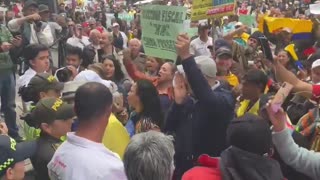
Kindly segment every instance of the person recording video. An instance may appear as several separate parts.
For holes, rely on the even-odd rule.
[[[82,49],[78,47],[70,46],[72,45],[67,45],[66,50],[66,57],[65,59],[66,63],[66,67],[63,67],[57,70],[55,74],[57,78],[60,82],[67,82],[73,80],[76,75],[80,72],[84,70],[85,69],[81,66],[82,60]]]
[[[43,44],[49,46],[51,45],[44,32],[46,24],[41,22],[41,17],[39,13],[47,12],[45,11],[47,10],[43,9],[39,12],[39,7],[38,5],[35,1],[29,0],[25,2],[22,12],[23,11],[24,16],[20,18],[14,19],[10,21],[9,20],[8,26],[9,30],[13,32],[19,32],[22,34],[23,38],[23,45],[34,44]]]

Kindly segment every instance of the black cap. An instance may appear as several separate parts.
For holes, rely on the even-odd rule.
[[[227,47],[220,47],[216,52],[216,57],[219,57],[224,56],[230,58],[232,58],[232,53],[231,49],[230,49]]]
[[[38,4],[36,2],[32,0],[29,0],[25,2],[23,7],[23,11],[32,6],[36,7],[37,8],[38,8]]]
[[[39,8],[39,13],[46,12],[50,12],[49,7],[47,5],[41,4],[40,6],[39,4],[38,10]]]
[[[53,76],[48,73],[38,73],[31,79],[28,85],[28,87],[31,87],[40,92],[52,89],[54,90],[61,91],[63,90],[64,84],[60,82]]]
[[[265,37],[265,35],[259,31],[255,31],[253,34],[251,34],[249,38],[251,38],[256,39],[260,44],[260,40],[259,42],[260,38],[261,38]]]
[[[30,115],[30,119],[35,122],[33,122],[35,127],[40,127],[41,123],[45,123],[49,124],[55,121],[56,120],[62,120],[62,121],[70,119],[74,117],[75,117],[74,108],[73,110],[73,105],[67,103],[58,98],[44,98],[46,99],[41,99],[36,105],[32,111]]]
[[[227,130],[227,140],[229,145],[237,147],[245,151],[260,155],[263,155],[270,152],[270,150],[272,147],[272,138],[271,131],[269,125],[266,120],[262,119],[258,116],[247,113],[243,116],[235,120],[231,121],[231,122]]]
[[[6,135],[0,135],[0,177],[4,175],[9,167],[11,167],[16,163],[23,161],[26,159],[30,158],[35,154],[37,145],[35,141],[33,141],[18,143],[13,139]]]
[[[223,39],[218,39],[214,41],[215,45],[215,50],[216,52],[219,48],[224,47],[225,47],[231,50],[232,48],[232,47],[229,42]]]

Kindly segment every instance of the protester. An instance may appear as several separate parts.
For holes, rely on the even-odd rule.
[[[222,47],[218,49],[217,50],[215,53],[216,55],[215,60],[217,64],[217,76],[222,80],[226,80],[229,84],[229,85],[233,87],[237,87],[239,84],[239,82],[238,77],[231,72],[231,68],[233,63],[232,54],[232,50],[227,47]]]
[[[105,68],[106,74],[106,80],[110,80],[114,82],[118,87],[119,91],[120,92],[126,97],[128,92],[129,92],[131,85],[132,84],[129,79],[125,78],[123,71],[122,73],[120,62],[115,59],[111,56],[109,55],[108,57],[107,55],[103,61],[103,64]]]
[[[284,50],[280,50],[277,55],[277,57],[281,64],[285,67],[292,72],[296,74],[297,72],[295,68],[295,66],[293,62],[293,60],[291,60],[291,56],[288,52]]]
[[[91,44],[85,47],[84,46],[83,52],[84,57],[82,65],[86,68],[88,65],[99,62],[98,55],[98,50],[101,49],[100,44],[101,37],[101,33],[97,30],[93,29],[95,30],[90,31],[89,40],[91,43]]]
[[[120,25],[118,23],[114,23],[112,24],[113,40],[113,45],[116,47],[117,51],[120,51],[126,48],[127,48],[128,40],[128,39],[125,33],[121,31],[120,30]]]
[[[73,31],[74,31],[73,36],[69,38],[68,38],[66,43],[72,46],[78,47],[82,49],[86,46],[87,46],[91,43],[90,42],[88,37],[84,35],[83,28],[80,24],[76,24]]]
[[[146,65],[145,63],[146,69],[146,74],[149,76],[154,76],[154,77],[158,76],[161,66],[164,64],[163,60],[159,58],[156,58],[149,56],[146,59]]]
[[[213,44],[213,41],[211,37],[209,37],[209,33],[210,27],[209,25],[204,23],[200,23],[198,26],[198,31],[199,37],[190,42],[190,53],[196,56],[205,55],[210,56],[210,52],[208,48],[207,47]]]
[[[93,82],[80,86],[76,92],[74,109],[78,119],[79,123],[78,127],[75,133],[67,133],[67,139],[59,148],[55,153],[52,159],[48,165],[50,179],[64,179],[62,180],[71,179],[95,179],[98,177],[104,179],[110,178],[115,179],[126,179],[126,174],[125,176],[123,165],[119,157],[106,148],[104,146],[101,142],[106,128],[111,111],[112,101],[112,95],[108,89],[102,84]],[[95,167],[95,171],[87,171],[87,167]],[[88,154],[91,154],[89,158]]]
[[[19,88],[28,85],[29,81],[38,73],[41,73],[48,72],[49,68],[49,50],[45,45],[37,44],[32,44],[27,46],[24,50],[24,56],[26,64],[29,66],[28,70],[21,76],[19,78],[17,82],[18,89]]]
[[[144,72],[145,70],[146,63],[146,59],[144,55],[140,53],[141,49],[141,44],[140,40],[133,38],[135,39],[130,40],[129,43],[129,47],[131,54],[131,58],[133,62],[137,67],[139,71]]]
[[[174,96],[175,102],[168,114],[165,131],[171,134],[175,134],[175,152],[176,150],[175,160],[176,170],[175,175],[177,178],[181,178],[184,172],[193,167],[195,159],[200,155],[205,153],[214,156],[219,156],[226,146],[226,143],[224,139],[219,137],[225,137],[227,125],[234,117],[234,113],[235,101],[231,92],[227,89],[221,86],[219,81],[216,81],[216,64],[211,58],[204,56],[200,56],[195,60],[189,50],[190,38],[184,34],[178,36],[176,43],[177,52],[182,61],[183,70],[196,100],[192,100],[187,89],[185,80],[181,74],[176,75],[174,82]],[[211,137],[210,141],[204,141],[209,137]]]
[[[55,75],[60,82],[65,82],[73,80],[76,76],[79,73],[85,69],[81,66],[83,60],[82,59],[83,53],[81,49],[77,47],[72,47],[74,46],[67,45],[66,50],[66,55],[65,59],[67,67],[63,67],[57,70],[56,71]]]
[[[0,24],[0,35],[1,39],[0,52],[0,65],[1,63],[0,70],[0,89],[1,105],[1,109],[4,114],[4,118],[8,126],[9,130],[9,135],[20,142],[21,138],[18,133],[18,128],[16,123],[15,100],[15,92],[16,94],[15,83],[16,83],[15,78],[14,65],[9,53],[10,49],[14,53],[12,48],[15,46],[20,46],[22,39],[18,36],[14,38],[6,27],[7,26]]]
[[[35,142],[26,142],[18,143],[13,139],[6,135],[0,135],[0,153],[1,151],[0,160],[1,167],[0,170],[0,178],[6,180],[23,180],[25,175],[25,166],[24,160],[30,158],[35,154],[37,146]]]
[[[271,104],[269,104],[267,109],[270,120],[273,125],[273,130],[272,139],[275,146],[280,155],[281,159],[287,164],[292,167],[297,171],[305,174],[313,179],[318,179],[320,176],[318,167],[319,163],[319,157],[317,152],[309,151],[307,149],[300,147],[293,141],[290,130],[286,126],[286,115],[282,108],[277,111],[274,111]]]
[[[242,33],[246,32],[247,27],[244,25],[236,29],[237,30],[232,31],[224,36],[224,39],[228,41],[232,45],[233,57],[237,57],[233,60],[241,64],[243,69],[246,70],[248,69],[248,64],[254,64],[257,59],[259,55],[258,51],[258,47],[261,46],[259,38],[264,37],[263,33],[257,31],[250,35],[250,36],[247,42],[247,46],[245,47],[242,46],[238,44],[233,41],[233,37],[238,34],[242,34]]]
[[[157,77],[148,76],[138,70],[137,69],[136,65],[135,65],[130,57],[131,51],[127,49],[123,53],[124,59],[123,57],[124,64],[128,72],[128,73],[133,80],[144,79],[151,81],[153,84],[157,89],[160,96],[160,100],[162,109],[165,114],[168,112],[168,108],[169,108],[172,101],[172,81],[176,70],[176,66],[173,63],[169,62],[164,63],[160,68],[159,72]]]
[[[53,39],[49,38],[47,34],[51,34],[45,32],[45,28],[46,24],[41,22],[41,16],[37,13],[39,12],[38,5],[35,1],[31,0],[29,0],[24,3],[23,12],[24,17],[16,19],[9,21],[8,26],[9,30],[13,32],[16,32],[21,31],[22,33],[23,41],[23,45],[33,44],[34,43],[39,44],[43,44],[47,46],[48,46],[52,45]]]
[[[161,131],[163,127],[164,123],[164,116],[163,116],[157,90],[151,82],[147,80],[139,80],[131,86],[131,90],[128,94],[128,104],[135,110],[132,112],[128,122],[126,125],[126,128],[131,138],[135,134],[141,133],[142,132],[146,132],[150,130],[154,130]]]
[[[142,133],[133,136],[129,143],[124,156],[124,162],[125,170],[128,180],[137,180],[135,179],[144,180],[148,179],[157,180],[171,180],[173,175],[174,165],[173,161],[174,151],[173,138],[165,135],[159,132],[151,131]]]
[[[104,32],[101,34],[101,38],[100,45],[101,49],[98,50],[99,62],[103,62],[103,61],[105,57],[110,55],[117,59],[119,58],[119,56],[116,51],[116,49],[113,45],[113,38],[112,33],[108,32]]]
[[[241,98],[244,99],[240,102],[240,106],[237,110],[237,117],[239,117],[243,116],[247,112],[255,115],[259,115],[259,113],[262,107],[264,107],[268,100],[268,96],[264,95],[267,86],[268,80],[268,78],[262,71],[258,70],[249,70],[244,76],[241,82]]]
[[[195,167],[185,173],[182,179],[185,180],[191,180],[196,179],[198,180],[213,179],[264,179],[271,180],[276,179],[283,180],[285,179],[281,171],[279,163],[271,158],[273,150],[272,143],[271,131],[266,120],[262,119],[257,116],[249,114],[247,114],[239,118],[232,121],[228,127],[227,132],[227,141],[230,147],[222,152],[220,159],[210,157],[206,155],[200,156],[198,160],[201,166]]]

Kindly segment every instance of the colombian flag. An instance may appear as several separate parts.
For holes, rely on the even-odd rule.
[[[284,28],[289,28],[292,30],[293,34],[292,40],[309,39],[313,38],[311,33],[313,24],[311,20],[303,20],[287,18],[282,18],[266,17],[262,17],[259,22],[259,30],[264,33],[268,32],[272,34],[280,31]]]

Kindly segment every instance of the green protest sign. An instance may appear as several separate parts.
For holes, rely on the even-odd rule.
[[[146,55],[161,58],[173,60],[175,61],[177,57],[175,45],[175,42],[178,35],[180,33],[184,30],[183,27],[184,20],[186,19],[186,14],[187,8],[185,7],[172,6],[152,5],[147,5],[142,7],[141,22],[142,30],[142,41],[145,52]]]
[[[128,22],[130,22],[134,19],[134,15],[133,14],[125,13],[120,13],[119,15],[118,13],[118,18],[122,20],[124,20]]]
[[[255,17],[250,15],[240,15],[239,17],[239,21],[243,23],[243,24],[248,26],[251,27],[252,27],[255,21]]]
[[[198,28],[190,28],[186,30],[186,34],[187,33],[189,37],[197,36],[198,34]]]

